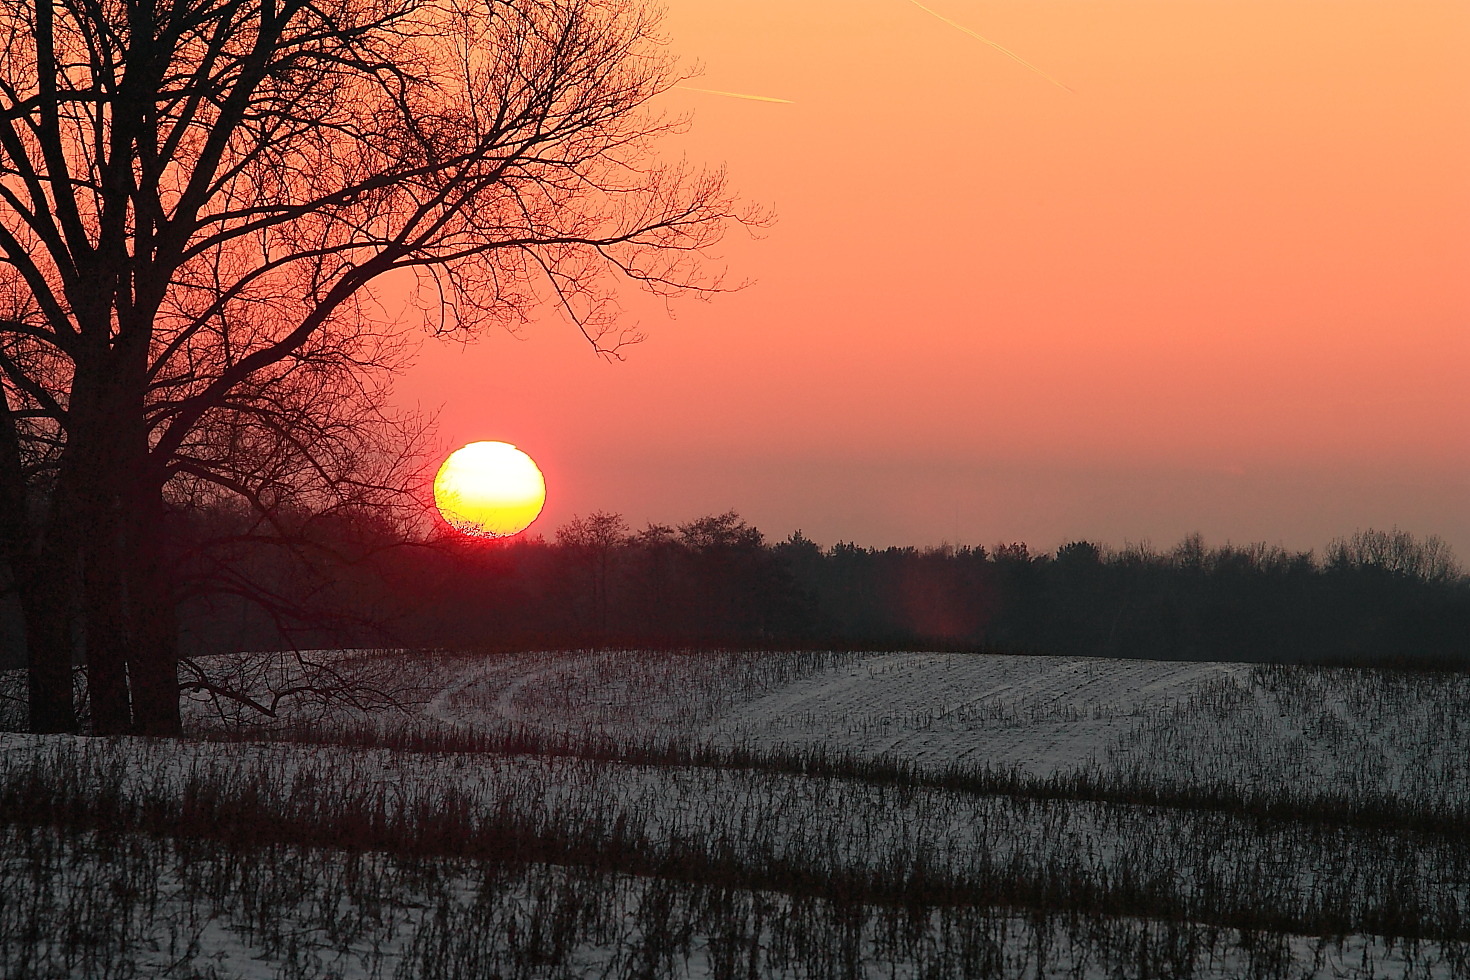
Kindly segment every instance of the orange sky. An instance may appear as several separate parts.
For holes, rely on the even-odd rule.
[[[440,407],[444,441],[505,440],[526,449],[547,471],[548,507],[533,532],[598,508],[670,524],[733,507],[776,539],[798,528],[817,540],[879,545],[1022,540],[1046,549],[1076,537],[1167,546],[1196,529],[1210,542],[1262,540],[1305,549],[1369,525],[1443,535],[1470,564],[1470,58],[1470,5],[1462,3],[1206,0],[925,0],[926,7],[999,43],[1074,90],[1074,95],[905,0],[671,0],[666,25],[675,52],[705,67],[693,86],[792,100],[781,105],[678,90],[665,96],[671,111],[695,111],[694,129],[665,152],[729,168],[734,187],[777,212],[778,222],[759,242],[737,232],[721,251],[735,275],[757,281],[743,293],[638,315],[649,339],[616,365],[596,359],[572,327],[551,310],[519,338],[496,334],[466,348],[431,344],[398,389],[403,403]]]

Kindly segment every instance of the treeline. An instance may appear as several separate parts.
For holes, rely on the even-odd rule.
[[[1137,658],[1470,666],[1470,583],[1442,541],[1397,531],[1363,531],[1332,543],[1322,556],[1262,545],[1208,547],[1197,534],[1162,552],[1139,544],[1119,550],[1080,540],[1050,553],[1032,553],[1026,545],[874,549],[843,543],[824,548],[798,533],[774,544],[732,511],[678,525],[631,529],[619,515],[599,513],[570,521],[549,540],[537,537],[488,542],[462,538],[406,546],[360,527],[334,528],[333,562],[312,568],[272,552],[244,550],[232,556],[236,588],[202,590],[183,604],[183,647],[189,653],[295,646],[379,645],[488,649],[705,646],[941,649]]]

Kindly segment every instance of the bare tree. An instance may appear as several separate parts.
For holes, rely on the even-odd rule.
[[[71,693],[73,638],[68,624],[78,611],[76,564],[44,570],[37,524],[55,476],[56,466],[64,441],[47,383],[65,377],[62,357],[26,336],[0,332],[0,457],[0,558],[9,579],[5,590],[17,595],[25,624],[28,653],[28,705],[34,705],[51,703],[56,717],[38,730],[57,730],[74,725]],[[11,320],[26,309],[23,298],[14,291],[7,298]],[[16,375],[28,380],[23,387],[7,382]]]
[[[1463,573],[1449,545],[1435,534],[1421,539],[1396,527],[1389,531],[1373,529],[1359,530],[1349,537],[1336,539],[1327,548],[1328,567],[1359,569],[1374,569],[1384,573],[1435,583],[1449,583],[1459,578]]]
[[[697,261],[731,220],[758,221],[728,196],[722,175],[656,163],[653,142],[681,124],[650,112],[649,103],[679,78],[656,33],[656,16],[635,0],[73,0],[0,6],[0,282],[16,300],[0,323],[0,368],[6,397],[1,489],[45,480],[45,500],[6,541],[38,601],[26,604],[33,729],[73,728],[67,673],[74,636],[84,637],[94,729],[168,734],[179,729],[173,572],[165,542],[170,501],[212,488],[268,512],[279,487],[306,473],[318,488],[333,485],[312,430],[335,419],[333,391],[301,398],[314,366],[343,386],[415,326],[443,335],[518,324],[547,302],[559,305],[603,353],[632,338],[617,329],[615,291],[630,280],[660,296],[721,288]],[[284,445],[297,471],[267,474]]]
[[[594,626],[598,640],[605,641],[607,637],[611,604],[610,590],[617,553],[627,546],[631,531],[621,514],[596,511],[584,518],[577,515],[556,531],[556,542],[570,558],[587,582]]]
[[[183,692],[192,698],[208,697],[217,712],[239,718],[241,708],[274,719],[282,703],[381,703],[385,686],[360,668],[369,662],[303,650],[300,638],[324,635],[384,638],[385,624],[365,609],[334,610],[330,595],[375,587],[374,575],[384,556],[423,542],[427,426],[423,417],[386,410],[389,382],[408,349],[399,336],[357,336],[327,350],[315,345],[234,389],[176,454],[165,492],[169,513],[179,532],[167,536],[176,585],[175,604],[221,601],[262,614],[284,650],[271,643],[251,657],[180,659]]]

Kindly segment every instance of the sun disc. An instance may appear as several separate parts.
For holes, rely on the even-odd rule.
[[[544,476],[529,455],[506,442],[484,441],[469,444],[451,454],[440,467],[434,482],[435,503],[445,521],[463,533],[475,536],[498,538],[511,536],[527,528],[541,512],[545,501]]]

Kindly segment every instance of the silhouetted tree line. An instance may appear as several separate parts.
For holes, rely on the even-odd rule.
[[[825,549],[799,533],[774,544],[732,511],[672,526],[654,524],[635,532],[619,515],[600,513],[571,520],[549,541],[536,536],[489,543],[461,538],[405,547],[368,521],[316,528],[333,560],[316,569],[243,544],[213,569],[194,568],[201,591],[182,608],[183,648],[194,654],[237,649],[386,644],[420,647],[519,649],[602,646],[683,647],[687,646],[920,648],[1140,658],[1470,666],[1470,583],[1442,541],[1397,531],[1363,531],[1332,543],[1323,556],[1259,544],[1207,547],[1197,534],[1162,552],[1139,544],[1116,550],[1078,540],[1049,553],[1034,553],[1021,543],[993,547],[866,548],[842,542]],[[229,540],[216,523],[209,538]]]

